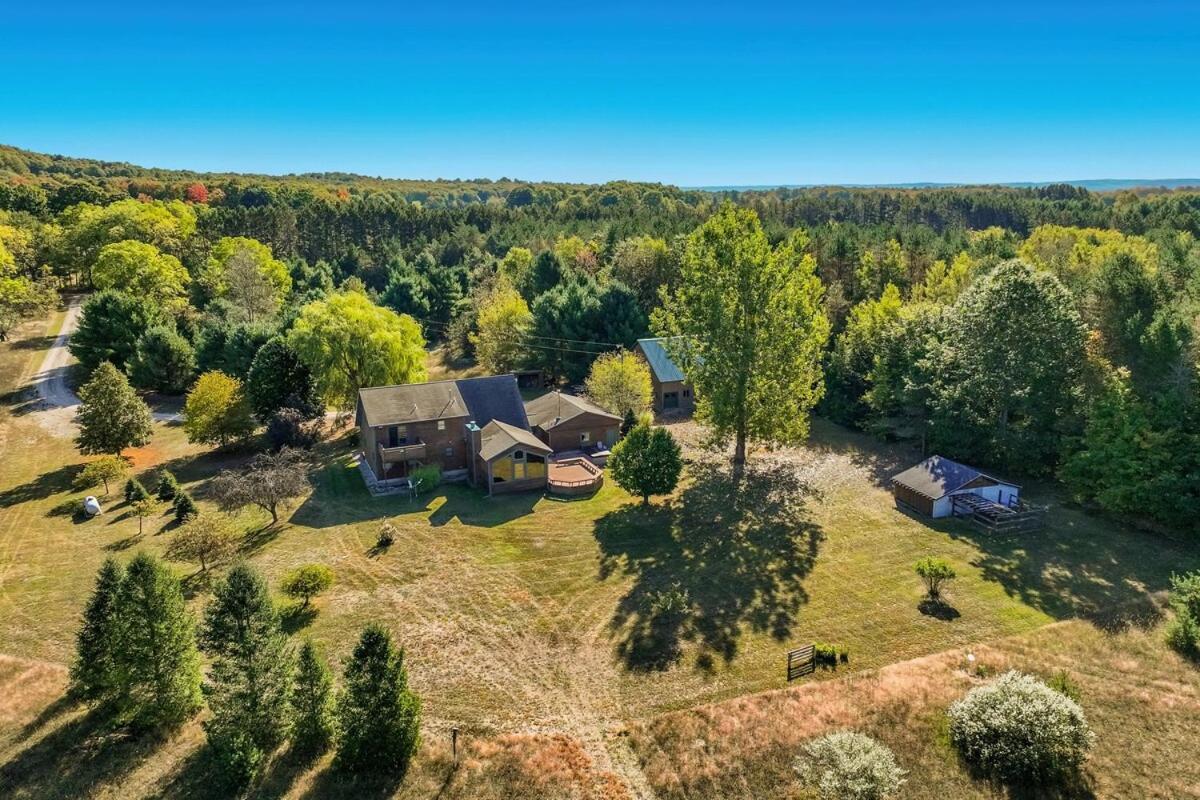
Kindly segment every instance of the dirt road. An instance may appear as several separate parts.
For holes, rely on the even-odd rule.
[[[65,438],[73,438],[78,432],[74,419],[80,400],[69,384],[68,380],[71,368],[75,361],[68,348],[70,337],[78,327],[82,299],[77,297],[71,299],[58,334],[45,355],[40,368],[29,381],[38,396],[38,406],[31,414],[47,431]],[[179,419],[179,413],[154,412],[152,416],[156,421],[169,422]]]

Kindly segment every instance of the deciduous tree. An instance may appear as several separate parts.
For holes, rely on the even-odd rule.
[[[306,564],[292,570],[284,576],[281,586],[283,593],[295,599],[300,600],[302,609],[307,609],[312,599],[328,590],[332,586],[334,579],[333,571],[327,566],[322,564]]]
[[[183,425],[190,442],[217,443],[223,446],[236,439],[244,438],[254,431],[254,425],[249,406],[245,399],[240,381],[216,370],[201,375],[187,396],[183,412]]]
[[[656,428],[644,423],[636,426],[614,447],[608,461],[608,469],[616,483],[630,493],[641,496],[644,504],[648,503],[651,495],[670,493],[676,488],[682,469],[682,457],[680,447],[666,428]]]
[[[248,237],[226,237],[215,243],[203,274],[203,279],[213,296],[224,298],[238,311],[239,321],[252,323],[275,316],[291,289],[291,275],[286,265],[274,257],[269,246]]]
[[[698,418],[710,427],[716,441],[735,440],[734,475],[740,477],[744,466],[747,440],[754,438],[769,444],[796,443],[808,435],[810,411],[824,392],[820,361],[830,327],[822,306],[823,290],[812,257],[803,254],[805,239],[799,232],[774,249],[769,244],[756,213],[727,204],[689,237],[685,250],[679,286],[654,317],[659,334],[672,338],[666,348],[696,389]]]
[[[89,462],[85,465],[75,480],[75,485],[79,488],[90,488],[100,483],[104,484],[105,495],[109,494],[111,482],[115,482],[126,476],[128,472],[128,463],[123,457],[110,455],[99,458]]]
[[[327,299],[310,303],[303,308],[288,336],[288,343],[313,373],[319,392],[327,403],[343,409],[353,408],[359,388],[422,381],[426,374],[424,364],[424,341],[417,323],[411,318],[374,305],[364,293],[351,289],[332,294]]]
[[[152,420],[149,408],[136,394],[124,374],[120,373],[112,364],[106,362],[98,366],[79,393],[81,400],[76,417],[80,430],[75,442],[84,454],[110,454],[119,456],[125,448],[145,445],[151,438]]]
[[[235,512],[252,505],[258,507],[271,514],[272,524],[278,523],[280,509],[306,493],[311,488],[303,455],[298,452],[285,448],[276,454],[259,454],[241,472],[224,471],[212,480],[210,487],[211,494],[222,510]]]
[[[102,246],[92,270],[92,282],[98,290],[117,290],[164,308],[181,305],[186,295],[186,287],[191,278],[177,257],[163,253],[154,245],[130,239]]]
[[[231,522],[224,516],[217,514],[206,514],[202,516],[195,516],[177,532],[173,534],[165,552],[167,559],[197,563],[201,566],[201,574],[206,575],[209,568],[226,560],[234,554],[238,545],[239,537]]]
[[[1064,437],[1078,420],[1082,371],[1085,362],[1084,329],[1069,291],[1051,274],[1036,271],[1019,261],[1009,261],[979,279],[966,290],[946,316],[944,333],[928,356],[934,424],[934,444],[951,455],[1024,472],[1046,471],[1054,466],[1061,454]]]
[[[644,360],[630,351],[620,350],[600,355],[593,363],[585,383],[588,396],[600,406],[613,414],[624,415],[631,413],[637,416],[650,410],[653,390],[649,368]]]
[[[525,301],[518,292],[506,286],[500,286],[481,303],[478,314],[476,333],[470,336],[479,363],[491,373],[510,372],[520,365],[528,349],[526,345],[533,318]]]

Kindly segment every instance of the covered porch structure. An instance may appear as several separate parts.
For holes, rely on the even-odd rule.
[[[494,419],[479,431],[480,441],[476,467],[476,484],[487,488],[489,495],[507,492],[542,490],[546,487],[548,470],[547,461],[553,451],[531,432]]]

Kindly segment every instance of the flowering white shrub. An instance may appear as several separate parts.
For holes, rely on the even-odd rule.
[[[794,768],[802,784],[815,791],[824,800],[881,800],[895,793],[904,782],[905,772],[899,767],[893,754],[889,748],[867,735],[848,731],[842,731],[821,736],[807,743],[804,748],[804,753],[796,758]]]
[[[951,739],[967,761],[995,777],[1009,781],[1036,781],[1055,777],[1080,765],[1092,743],[1093,736],[1080,706],[1073,700],[1032,677],[1011,670],[990,683],[972,690],[949,708]]]

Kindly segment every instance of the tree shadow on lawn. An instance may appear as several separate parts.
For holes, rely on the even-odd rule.
[[[791,470],[750,467],[740,486],[734,485],[725,465],[697,464],[691,468],[692,480],[673,503],[653,506],[625,505],[595,522],[595,535],[601,549],[599,575],[602,581],[617,572],[633,576],[634,584],[619,602],[609,626],[617,638],[617,651],[630,670],[664,670],[680,659],[684,641],[697,644],[697,667],[711,671],[717,656],[727,664],[735,659],[744,629],[768,633],[778,642],[789,638],[798,612],[809,598],[802,584],[813,568],[824,534],[811,517],[805,503],[816,494]],[[662,602],[664,592],[677,602]]]
[[[154,733],[136,734],[114,727],[110,715],[103,708],[94,708],[66,722],[12,757],[0,767],[0,784],[4,796],[51,797],[87,797],[103,784],[118,782],[165,744],[165,739]]]
[[[0,491],[0,508],[6,508],[29,502],[44,500],[54,495],[74,490],[74,481],[83,468],[83,464],[68,464],[46,473],[31,481]],[[118,488],[115,481],[114,488]]]
[[[1120,628],[1129,624],[1152,625],[1162,618],[1163,599],[1172,573],[1200,568],[1200,549],[1129,528],[1123,528],[1108,520],[1094,517],[1059,503],[1050,507],[1045,528],[1033,532],[995,534],[981,531],[961,521],[939,522],[933,526],[955,539],[966,541],[981,552],[971,564],[980,570],[984,579],[1000,584],[1010,596],[1057,619],[1082,617],[1104,628]]]

